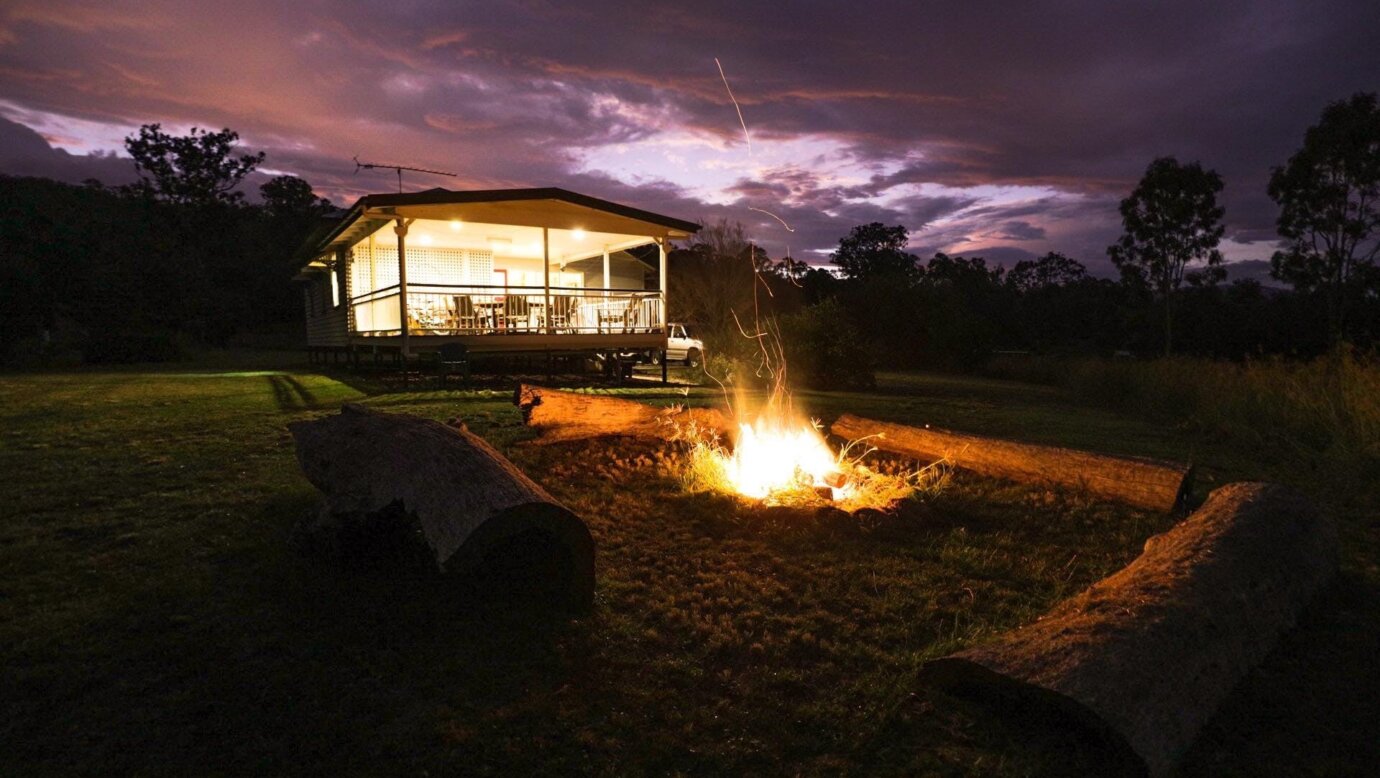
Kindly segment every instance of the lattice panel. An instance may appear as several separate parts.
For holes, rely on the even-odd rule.
[[[493,283],[493,252],[486,250],[467,250],[467,274],[465,283],[474,284],[488,284]]]
[[[409,284],[424,285],[436,284],[441,285],[488,284],[492,282],[493,255],[492,251],[408,246],[407,251],[408,275]],[[373,275],[373,289],[389,286],[397,283],[397,247],[374,246],[372,259]],[[362,284],[364,279],[357,277]]]
[[[349,293],[352,297],[397,284],[398,280],[396,247],[390,251],[382,247],[376,247],[372,250],[366,241],[355,246],[351,249]]]

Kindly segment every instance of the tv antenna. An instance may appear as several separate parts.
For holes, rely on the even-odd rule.
[[[403,191],[402,182],[402,174],[404,170],[423,173],[453,177],[457,177],[457,173],[407,166],[361,162],[356,155],[353,159],[356,165],[355,173],[362,169],[372,170],[377,169],[384,169],[395,170],[398,178],[398,190],[401,195]]]

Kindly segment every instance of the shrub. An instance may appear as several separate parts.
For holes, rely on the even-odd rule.
[[[816,389],[867,389],[875,387],[876,381],[867,344],[861,332],[849,319],[843,306],[831,298],[780,319],[781,338],[790,374],[798,378],[805,386]]]
[[[1019,366],[1009,362],[1003,365],[1004,375],[1032,380],[1048,379],[1088,403],[1118,410],[1192,425],[1230,439],[1239,446],[1324,468],[1331,476],[1367,481],[1380,477],[1380,363],[1376,359],[1343,352],[1333,359],[1321,358],[1305,363],[1277,359],[1240,363],[1181,358],[1148,361],[1116,360],[1030,360]]]

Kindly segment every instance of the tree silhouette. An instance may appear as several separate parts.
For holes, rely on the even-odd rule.
[[[308,182],[296,176],[282,175],[273,178],[259,187],[264,206],[271,215],[284,217],[317,216],[328,212],[333,206],[329,200],[317,196]]]
[[[1374,264],[1380,247],[1380,205],[1380,111],[1375,93],[1359,93],[1346,100],[1333,103],[1326,108],[1319,123],[1306,130],[1303,147],[1282,167],[1273,169],[1267,193],[1282,207],[1276,226],[1286,246],[1271,257],[1272,275],[1302,291],[1322,291],[1327,302],[1329,338],[1334,347],[1344,337],[1347,315],[1354,299],[1380,288],[1380,274]]]
[[[234,150],[239,138],[238,133],[229,129],[213,132],[193,127],[187,136],[172,136],[162,131],[160,123],[141,126],[137,136],[130,136],[125,139],[125,147],[133,159],[141,181],[132,187],[134,191],[163,202],[195,206],[239,204],[244,195],[234,189],[266,159],[264,152],[234,156]]]
[[[1034,260],[1020,260],[1007,275],[1006,282],[1018,291],[1023,293],[1051,287],[1066,286],[1087,279],[1087,273],[1084,265],[1058,252],[1051,252]]]
[[[855,226],[846,237],[840,239],[838,248],[831,254],[831,262],[839,267],[845,278],[862,279],[883,276],[892,276],[913,279],[918,275],[916,256],[905,251],[908,241],[908,231],[902,226],[886,226],[878,222]]]
[[[670,266],[672,293],[669,300],[675,320],[694,322],[706,338],[720,347],[735,341],[739,320],[750,327],[753,319],[753,295],[756,271],[771,267],[766,253],[751,243],[741,223],[724,219],[705,225],[694,235],[687,250],[680,251]]]
[[[1174,296],[1184,280],[1186,268],[1193,262],[1205,263],[1195,279],[1200,283],[1212,283],[1224,276],[1217,246],[1224,231],[1221,221],[1225,210],[1217,205],[1216,196],[1224,188],[1221,178],[1215,171],[1205,170],[1196,162],[1182,166],[1174,157],[1162,157],[1153,161],[1132,194],[1119,204],[1125,233],[1107,252],[1127,283],[1134,285],[1147,285],[1160,298],[1164,315],[1164,354],[1172,354]]]

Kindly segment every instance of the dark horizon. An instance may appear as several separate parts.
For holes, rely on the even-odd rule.
[[[482,14],[435,3],[388,9],[241,4],[194,9],[175,3],[128,6],[15,2],[0,12],[0,173],[119,184],[135,177],[120,140],[146,122],[181,132],[193,126],[236,129],[246,148],[268,152],[263,172],[300,175],[341,206],[366,193],[396,191],[392,172],[354,172],[352,158],[457,171],[458,179],[409,175],[407,189],[558,186],[690,220],[736,219],[772,254],[820,263],[852,225],[874,221],[907,226],[913,252],[977,255],[1004,266],[1051,250],[1069,254],[1098,275],[1114,274],[1104,250],[1120,231],[1116,207],[1155,156],[1171,155],[1218,170],[1226,181],[1224,255],[1236,266],[1231,278],[1264,277],[1275,240],[1275,207],[1264,191],[1271,166],[1283,164],[1327,103],[1378,87],[1380,54],[1371,40],[1380,9],[1360,1],[1321,9],[1300,2],[1114,9],[1095,3],[1061,3],[1054,11],[979,7],[925,11],[908,4],[875,4],[868,13],[720,6],[698,11],[615,3],[560,10],[520,3],[486,5]],[[751,152],[714,60],[720,59],[751,135]],[[796,229],[792,234],[762,210],[778,215]]]

